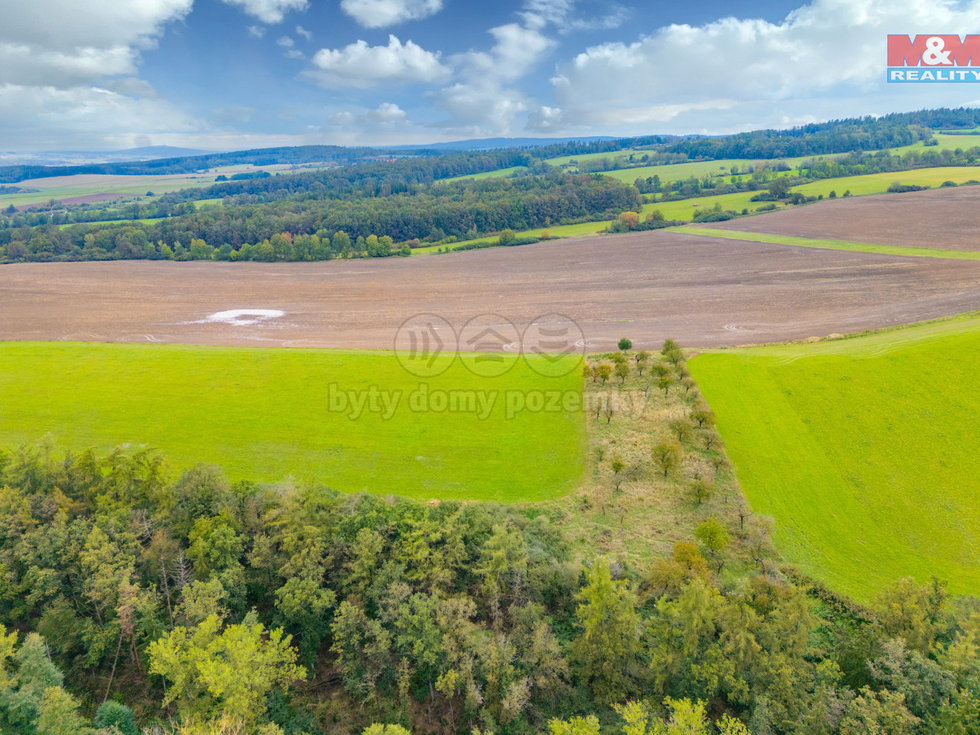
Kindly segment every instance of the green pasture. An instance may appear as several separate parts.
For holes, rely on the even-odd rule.
[[[658,210],[669,220],[692,220],[696,211],[712,210],[717,203],[724,210],[731,210],[739,213],[744,209],[754,212],[759,208],[772,203],[768,202],[754,202],[750,199],[760,192],[737,192],[730,194],[696,197],[677,201],[648,203],[643,206],[641,213],[643,217],[652,212]],[[776,203],[777,208],[782,209],[783,205]]]
[[[702,353],[690,361],[691,371],[714,412],[744,492],[754,510],[775,519],[775,542],[783,556],[806,572],[861,600],[867,600],[896,578],[911,576],[924,583],[937,574],[954,592],[980,594],[980,391],[976,390],[980,359],[980,313],[847,339]]]
[[[582,223],[527,230],[516,234],[523,237],[540,237],[544,234],[548,234],[552,239],[587,236],[597,234],[606,229],[611,221],[595,221]],[[412,255],[427,255],[439,253],[442,249],[447,248],[451,251],[456,250],[463,246],[475,244],[495,244],[499,236],[490,236],[443,245],[434,245],[412,249]]]
[[[672,232],[744,241],[786,245],[853,252],[865,252],[913,257],[941,258],[963,260],[980,260],[980,252],[906,246],[885,245],[869,243],[779,235],[764,233],[692,226],[670,228]]]
[[[144,224],[152,224],[168,218],[161,217],[159,218],[141,218],[133,220],[129,219],[115,220],[102,220],[90,222],[76,222],[59,225],[59,229],[67,229],[71,227],[80,226],[120,225],[120,224],[136,222]]]
[[[643,155],[651,155],[654,151],[647,149],[637,149],[630,148],[620,150],[597,153],[563,156],[546,159],[545,162],[554,166],[564,166],[588,162],[605,158],[613,160],[616,159],[628,159],[630,155],[634,155],[637,159]]]
[[[230,479],[315,481],[343,491],[394,494],[419,498],[454,498],[508,502],[543,500],[560,496],[575,488],[583,471],[585,438],[584,414],[573,410],[517,410],[520,398],[551,392],[581,398],[582,382],[580,368],[563,377],[544,377],[515,356],[511,370],[499,378],[480,378],[458,360],[440,376],[422,379],[407,372],[393,353],[331,350],[257,349],[149,345],[0,342],[0,448],[34,443],[49,434],[58,450],[110,449],[120,445],[161,449],[174,469],[202,462],[223,466]],[[352,391],[383,410],[356,413],[338,397]],[[465,402],[481,396],[488,402],[472,407]],[[382,390],[395,403],[381,403]],[[547,367],[545,357],[533,364]]]
[[[481,180],[491,178],[509,177],[528,172],[528,167],[524,166],[514,166],[475,174],[463,175],[439,180],[439,182],[452,182],[470,180]]]
[[[976,134],[952,134],[936,133],[932,136],[937,142],[937,146],[925,146],[923,140],[910,145],[886,149],[895,154],[900,154],[912,150],[920,151],[937,150],[952,150],[961,149],[966,150],[970,148],[980,146],[980,131]]]
[[[906,185],[916,185],[934,188],[949,180],[959,184],[972,180],[980,180],[980,167],[960,166],[958,167],[939,167],[826,179],[794,187],[792,191],[801,193],[807,196],[828,196],[831,191],[835,191],[839,197],[848,190],[854,195],[862,195],[884,193],[892,183],[897,182]]]
[[[0,194],[0,209],[10,205],[19,206],[30,204],[45,203],[51,200],[60,200],[103,193],[117,193],[132,197],[141,197],[151,190],[155,195],[192,187],[202,187],[214,184],[214,175],[206,174],[188,174],[190,175],[136,176],[89,176],[59,177],[55,179],[38,179],[21,182],[11,185],[26,188],[39,189],[39,191],[20,194]]]

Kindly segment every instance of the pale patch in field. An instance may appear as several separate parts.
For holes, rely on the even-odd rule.
[[[272,309],[232,309],[215,313],[196,323],[217,323],[234,325],[238,326],[253,325],[279,318],[285,315],[284,311]]]

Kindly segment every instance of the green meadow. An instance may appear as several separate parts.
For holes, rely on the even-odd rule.
[[[544,377],[515,356],[511,371],[497,378],[478,378],[457,359],[441,376],[421,379],[404,370],[393,352],[266,349],[146,345],[0,342],[0,448],[33,444],[48,436],[58,450],[110,449],[122,445],[160,449],[175,470],[201,462],[222,466],[232,480],[276,481],[291,477],[299,481],[315,481],[343,491],[394,494],[419,498],[453,498],[507,502],[546,500],[567,493],[578,484],[584,467],[585,427],[583,413],[575,410],[535,410],[538,398],[549,393],[582,397],[580,368],[563,377]]]
[[[792,191],[801,193],[807,196],[828,196],[831,191],[835,191],[838,196],[849,190],[852,195],[860,195],[884,193],[892,183],[897,182],[906,185],[916,185],[936,188],[948,180],[958,184],[973,180],[980,180],[980,167],[963,166],[928,168],[827,179],[794,187]]]
[[[887,245],[828,239],[810,238],[763,233],[692,226],[685,226],[670,228],[670,232],[761,243],[792,245],[790,246],[857,252],[865,252],[912,257],[940,258],[962,260],[980,260],[980,252],[906,246]]]
[[[935,573],[955,592],[980,594],[980,391],[976,390],[980,361],[980,313],[957,318],[844,339],[704,353],[691,360],[690,369],[714,412],[744,492],[754,510],[775,519],[775,543],[784,557],[807,573],[861,600],[867,600],[893,580],[907,575],[926,583]]]
[[[438,180],[440,182],[453,182],[469,180],[481,180],[491,178],[512,177],[528,172],[528,167],[524,166],[514,166],[512,167],[504,168],[482,173],[464,175]]]

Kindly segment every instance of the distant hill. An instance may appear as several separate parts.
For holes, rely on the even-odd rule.
[[[0,165],[48,166],[83,165],[118,162],[124,162],[205,155],[210,151],[170,146],[147,146],[134,148],[105,151],[46,151],[6,152],[0,153]]]
[[[193,173],[217,167],[248,164],[258,166],[278,164],[299,164],[320,163],[331,165],[347,165],[365,160],[383,160],[391,157],[393,153],[364,148],[347,148],[339,146],[302,146],[258,149],[231,152],[161,158],[148,155],[142,159],[134,159],[134,151],[160,150],[168,147],[153,147],[149,149],[131,149],[125,160],[93,163],[84,162],[66,165],[45,165],[33,163],[16,165],[0,166],[0,183],[14,183],[29,179],[86,174],[133,175],[155,175]],[[433,150],[430,155],[439,155]]]
[[[513,148],[536,147],[574,142],[600,142],[616,140],[616,138],[607,136],[584,136],[582,137],[548,138],[496,138],[474,139],[443,142],[423,145],[403,146],[390,146],[389,150],[406,150],[413,149],[462,151],[477,150],[487,150]]]
[[[346,166],[368,162],[389,163],[397,159],[412,157],[435,157],[472,152],[534,148],[533,158],[609,152],[635,146],[654,148],[662,153],[683,155],[691,160],[711,160],[727,158],[776,158],[878,150],[903,146],[930,138],[932,130],[970,130],[980,126],[980,108],[940,108],[875,117],[851,118],[811,124],[789,129],[763,130],[720,136],[650,136],[627,138],[596,136],[557,138],[488,138],[436,143],[425,146],[401,146],[381,148],[351,148],[329,145],[266,148],[227,152],[186,155],[187,149],[153,146],[100,154],[125,158],[99,162],[74,162],[67,165],[44,165],[35,161],[10,166],[12,154],[0,154],[0,184],[11,184],[30,179],[81,174],[148,175],[194,173],[218,167],[249,164],[254,166],[297,165]]]
[[[113,151],[111,153],[113,159],[123,161],[157,159],[196,156],[211,154],[211,151],[162,145],[160,146],[149,146]]]

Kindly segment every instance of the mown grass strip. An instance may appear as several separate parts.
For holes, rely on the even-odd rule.
[[[826,239],[807,238],[746,231],[726,230],[703,227],[683,226],[669,229],[669,231],[686,234],[771,244],[778,244],[802,247],[914,257],[937,258],[965,260],[980,260],[980,252],[964,251],[878,244]]]

